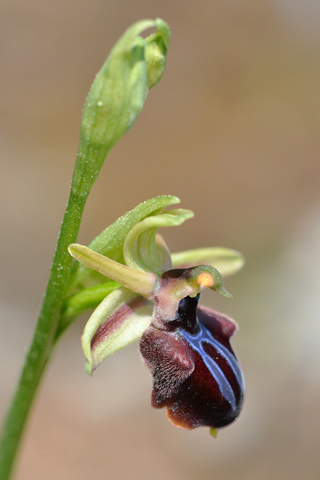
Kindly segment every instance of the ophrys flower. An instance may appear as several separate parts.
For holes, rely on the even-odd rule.
[[[223,285],[222,274],[233,274],[243,266],[243,257],[239,252],[219,247],[191,250],[171,255],[163,239],[156,231],[160,227],[179,225],[193,216],[192,211],[180,209],[163,211],[164,207],[179,201],[176,197],[162,196],[143,203],[122,217],[92,242],[90,248],[76,244],[70,245],[69,252],[84,265],[107,277],[114,289],[102,301],[90,317],[82,337],[82,345],[87,360],[86,369],[90,374],[103,360],[116,351],[134,341],[140,339],[140,351],[153,376],[152,406],[167,407],[169,420],[175,425],[184,428],[207,426],[217,429],[231,423],[239,414],[242,406],[244,387],[242,373],[229,341],[237,326],[229,317],[198,305],[201,288],[207,287],[227,297],[231,297]],[[84,267],[78,267],[73,276],[74,288],[90,280],[95,284],[87,288],[96,289],[102,285],[101,276],[95,277]]]

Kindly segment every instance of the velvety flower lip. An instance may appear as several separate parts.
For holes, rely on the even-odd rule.
[[[69,245],[69,251],[73,257],[83,264],[75,268],[71,283],[74,293],[66,306],[66,311],[75,311],[78,300],[83,308],[86,301],[90,307],[105,290],[106,295],[88,320],[82,336],[82,345],[86,360],[86,371],[90,374],[109,356],[133,341],[140,340],[140,352],[152,375],[153,383],[151,403],[156,408],[167,407],[167,417],[173,424],[182,428],[191,429],[201,426],[210,426],[212,432],[232,422],[240,414],[244,396],[244,382],[239,364],[230,344],[230,338],[237,330],[236,323],[225,315],[198,305],[201,290],[206,287],[228,298],[232,298],[225,288],[222,276],[234,273],[244,265],[243,256],[237,251],[221,247],[203,248],[171,254],[164,240],[157,232],[159,227],[178,226],[194,214],[188,210],[176,209],[162,211],[164,207],[179,201],[177,197],[161,196],[142,203],[119,219],[92,242],[90,248],[76,244]],[[99,274],[91,274],[94,269]]]
[[[191,429],[201,426],[208,426],[215,429],[223,427],[234,421],[241,411],[244,395],[244,383],[242,373],[229,341],[230,337],[236,330],[236,324],[226,316],[209,309],[198,307],[199,294],[194,297],[185,297],[179,302],[177,313],[172,319],[164,319],[159,318],[163,313],[163,307],[158,312],[158,306],[156,302],[151,326],[144,332],[140,342],[140,351],[153,376],[152,405],[157,408],[166,406],[168,419],[175,425],[182,428]],[[166,272],[166,279],[172,272]],[[177,275],[173,270],[173,276]]]

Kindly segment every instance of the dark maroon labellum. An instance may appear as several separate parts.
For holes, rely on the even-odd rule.
[[[193,298],[187,297],[181,300],[179,304],[177,318],[160,322],[161,308],[156,304],[154,315],[157,320],[157,327],[152,324],[145,332],[141,339],[140,346],[141,353],[153,376],[152,406],[157,407],[167,407],[167,414],[169,419],[174,425],[189,429],[204,426],[216,428],[224,427],[236,419],[242,408],[244,393],[244,382],[240,367],[229,341],[236,328],[235,323],[226,316],[212,310],[198,306],[198,296]]]

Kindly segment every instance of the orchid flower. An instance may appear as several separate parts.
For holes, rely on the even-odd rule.
[[[182,428],[191,429],[201,426],[209,426],[213,435],[218,428],[228,425],[239,415],[243,401],[244,384],[241,370],[230,344],[230,338],[237,330],[236,323],[225,315],[198,305],[201,289],[207,287],[228,298],[232,297],[224,287],[222,276],[237,272],[244,264],[243,256],[237,251],[225,248],[203,248],[171,254],[164,240],[157,232],[158,228],[179,225],[194,215],[190,210],[178,209],[164,210],[164,208],[180,201],[176,196],[160,196],[142,203],[119,219],[98,236],[88,247],[76,244],[69,245],[69,253],[81,263],[75,263],[71,285],[72,293],[65,308],[70,312],[77,303],[93,306],[101,295],[105,296],[87,321],[82,338],[82,345],[86,360],[85,370],[90,374],[109,356],[134,341],[140,340],[140,352],[153,377],[152,403],[154,407],[167,407],[167,415],[172,424]]]

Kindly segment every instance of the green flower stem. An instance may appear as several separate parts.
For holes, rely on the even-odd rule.
[[[49,281],[35,333],[27,356],[18,387],[12,402],[10,410],[4,425],[2,441],[0,447],[0,479],[5,480],[9,479],[25,425],[42,375],[52,352],[59,323],[63,296],[69,278],[72,259],[68,252],[68,245],[76,240],[86,199],[84,196],[77,196],[71,193],[67,206],[58,241]]]

